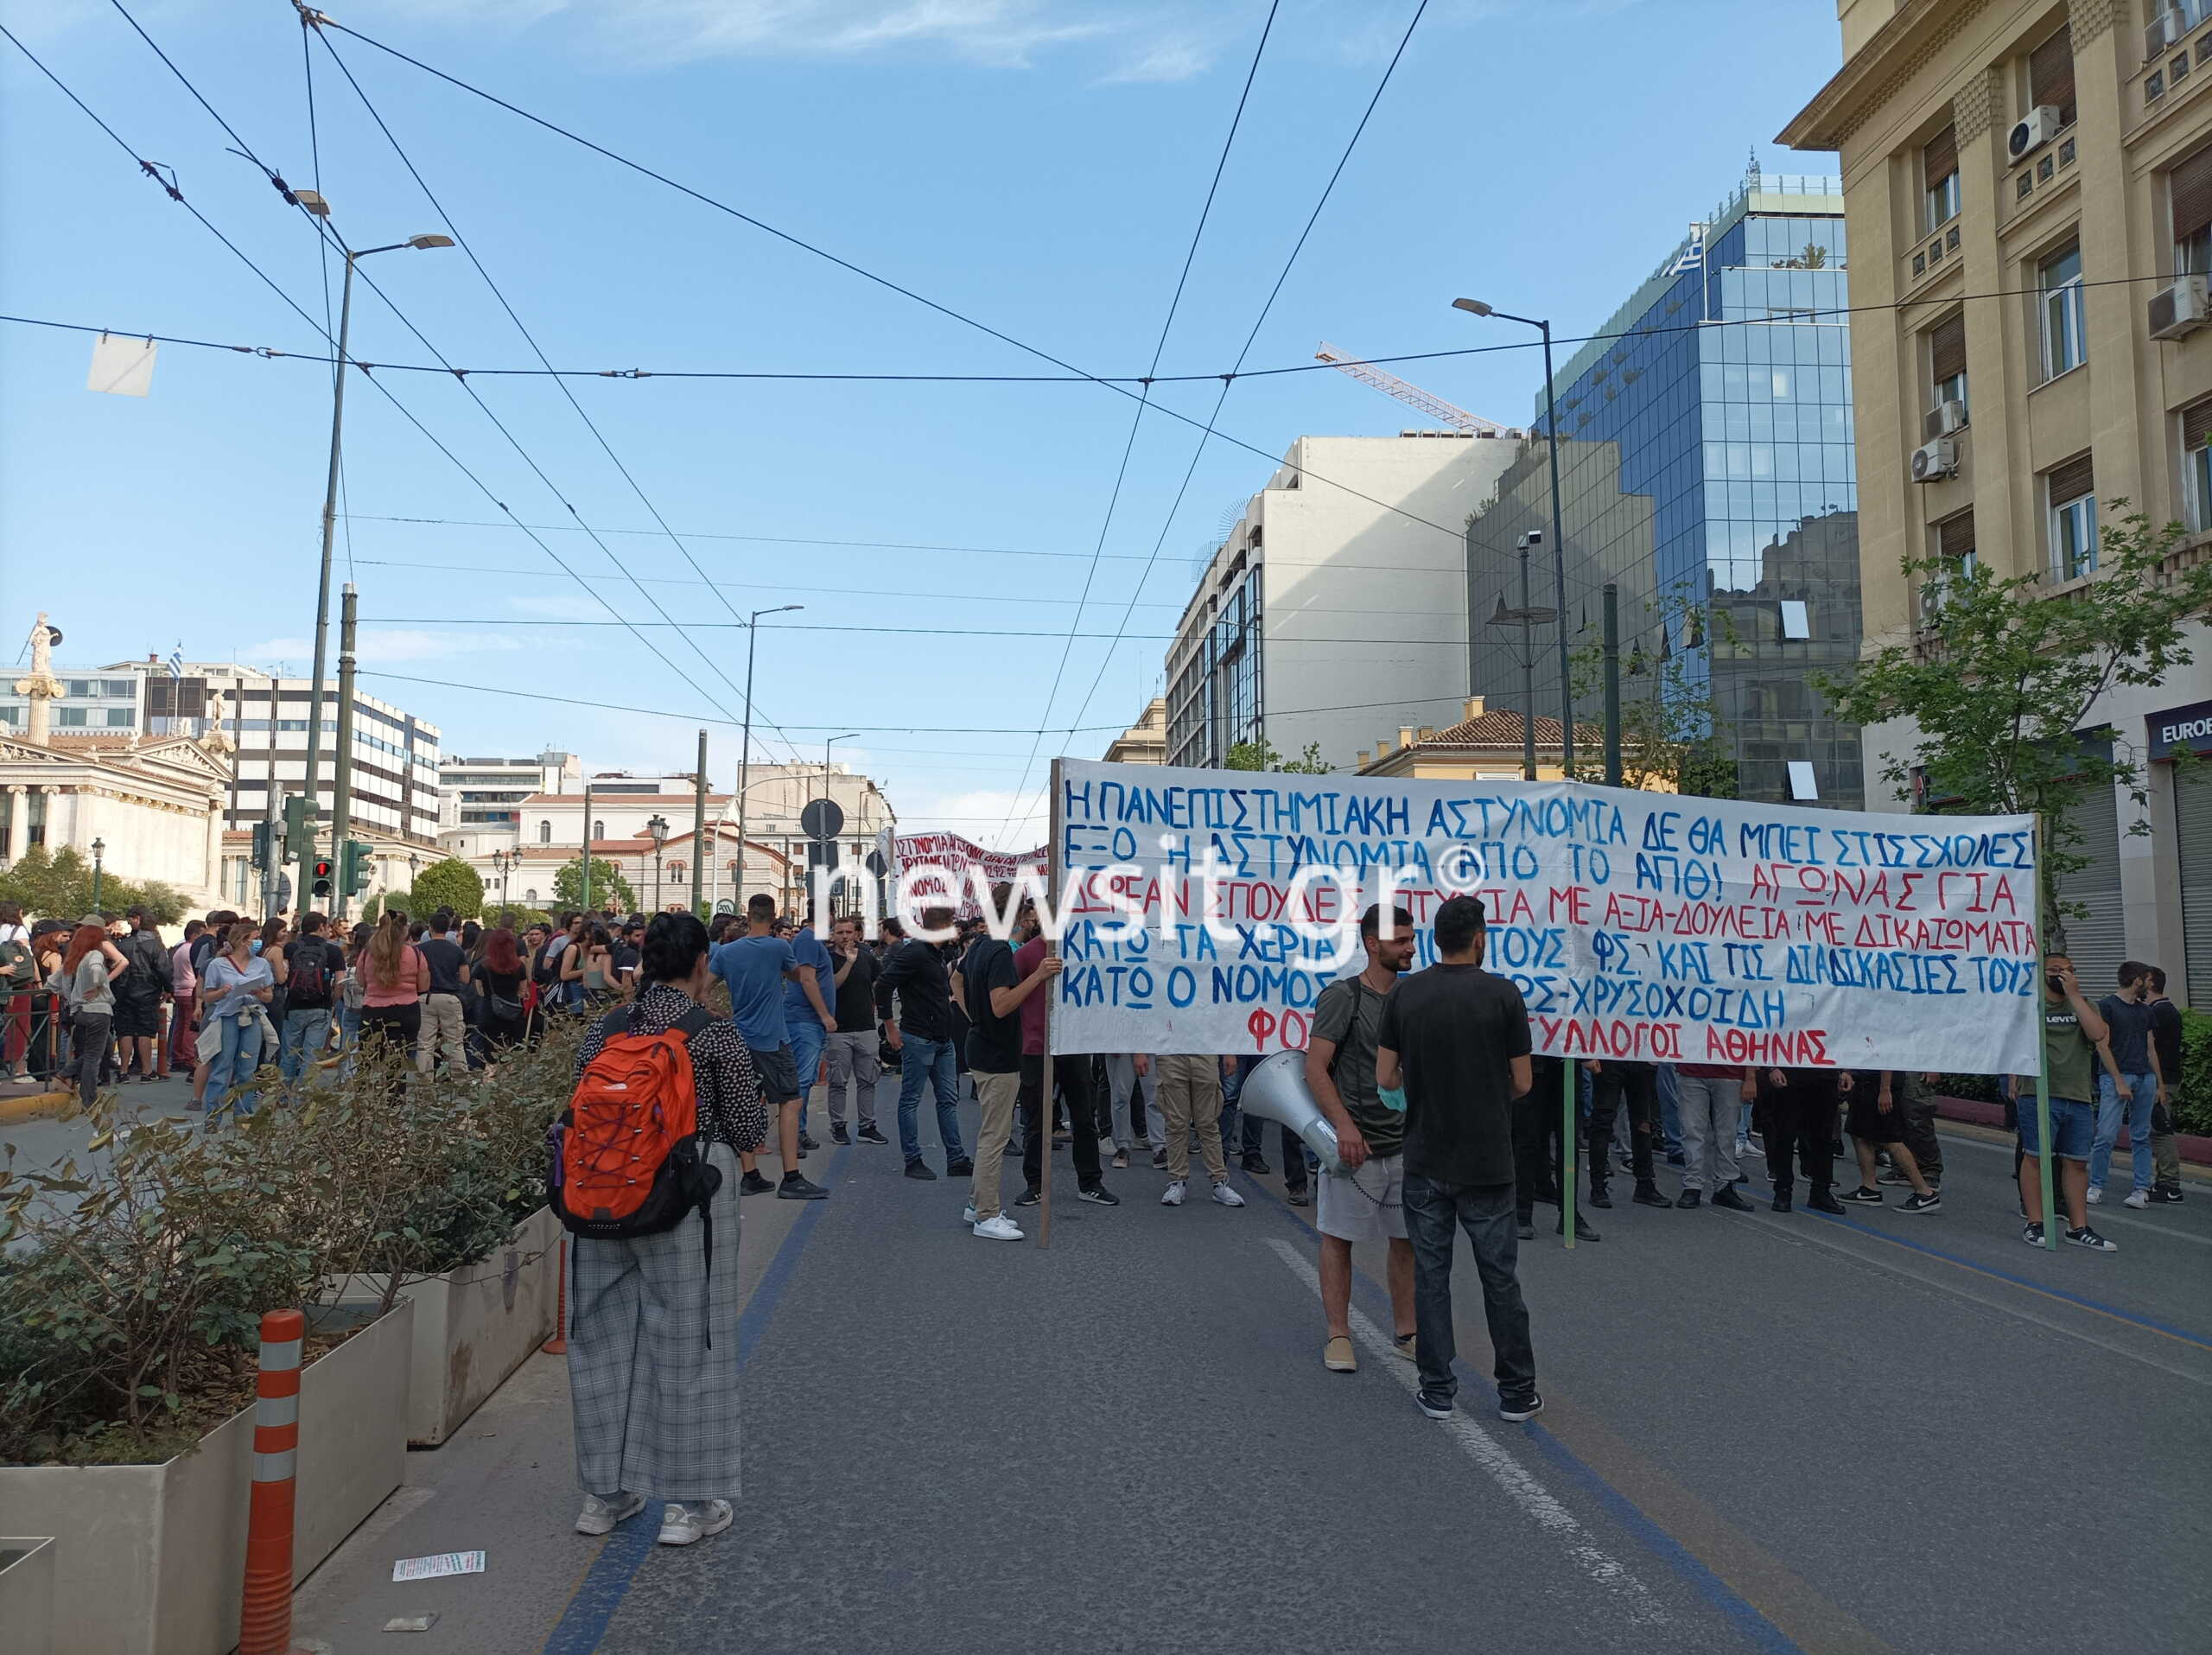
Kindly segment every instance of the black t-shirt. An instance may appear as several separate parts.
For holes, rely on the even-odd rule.
[[[2156,1055],[2161,1076],[2172,1094],[2178,1092],[2183,1060],[2183,1023],[2179,1010],[2170,1000],[2162,999],[2150,1003],[2150,1042]]]
[[[634,976],[641,964],[641,949],[626,941],[617,941],[611,950],[610,969],[618,979],[625,976]]]
[[[1529,1028],[1522,995],[1511,982],[1473,965],[1439,964],[1404,977],[1384,1003],[1376,1045],[1400,1054],[1408,1102],[1404,1169],[1441,1184],[1496,1186],[1514,1181],[1511,1060],[1530,1053]]]
[[[286,1003],[288,1009],[328,1009],[333,1005],[334,980],[343,965],[343,953],[320,936],[297,939],[284,945],[284,955],[287,964]],[[321,975],[320,990],[309,989],[302,975],[304,967],[311,970],[319,965]]]
[[[836,986],[835,1011],[838,1033],[870,1032],[876,1027],[873,988],[881,966],[866,946],[859,949],[842,983]],[[832,950],[833,969],[844,969],[844,960]]]
[[[2114,1063],[2123,1075],[2137,1075],[2150,1073],[2149,1046],[2154,1019],[2150,1005],[2111,994],[2098,1003],[2098,1008],[2107,1025],[2109,1047]]]
[[[429,983],[428,993],[459,996],[461,990],[459,973],[466,960],[458,944],[443,938],[427,938],[416,945],[428,965]]]
[[[967,1060],[969,1070],[986,1074],[1019,1072],[1022,1051],[1020,1009],[1002,1017],[992,1011],[990,992],[994,988],[1013,988],[1020,980],[1010,944],[988,937],[973,944],[962,963],[963,990],[968,1009]]]

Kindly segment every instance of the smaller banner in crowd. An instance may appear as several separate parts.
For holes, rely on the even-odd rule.
[[[933,906],[952,907],[959,919],[974,920],[982,913],[971,870],[979,872],[983,888],[1039,874],[1046,868],[1047,847],[1016,853],[987,851],[960,835],[942,832],[898,837],[894,872],[926,868],[940,871],[912,879],[909,912],[917,913]]]
[[[1179,769],[1063,760],[1056,771],[1052,882],[1065,896],[1052,1045],[1056,1052],[1255,1053],[1305,1047],[1313,1004],[1327,982],[1361,969],[1358,913],[1386,899],[1410,911],[1418,939],[1416,969],[1433,963],[1433,913],[1452,894],[1479,896],[1488,913],[1486,966],[1519,985],[1538,1053],[1584,1058],[1789,1067],[1876,1067],[1982,1073],[2033,1073],[2039,1063],[2036,844],[2032,818],[1941,818],[1826,811],[1558,783],[1406,780]]]

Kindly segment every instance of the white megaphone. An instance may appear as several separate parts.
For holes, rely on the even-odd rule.
[[[1305,1053],[1287,1050],[1268,1055],[1245,1077],[1237,1101],[1243,1113],[1277,1122],[1294,1131],[1318,1157],[1325,1172],[1343,1173],[1345,1169],[1339,1155],[1337,1133],[1313,1098],[1305,1079]]]

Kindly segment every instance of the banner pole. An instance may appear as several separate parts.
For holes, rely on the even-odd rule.
[[[1052,1223],[1053,1168],[1052,1136],[1055,1111],[1055,1066],[1053,1051],[1053,1005],[1058,993],[1058,980],[1048,978],[1041,990],[1045,997],[1045,1047],[1041,1066],[1040,1098],[1032,1130],[1039,1133],[1040,1194],[1039,1248],[1049,1248]],[[1046,904],[1056,922],[1060,918],[1055,895],[1060,868],[1061,812],[1061,758],[1054,758],[1049,773],[1048,839],[1045,865]],[[1047,958],[1058,956],[1060,943],[1048,928],[1046,936]]]
[[[2054,1204],[2054,1168],[2052,1150],[2048,1043],[2039,1022],[2036,1104],[2038,1125],[2038,1168],[2044,1220],[2045,1250],[2056,1251],[2060,1225]],[[2037,895],[2037,971],[2041,977],[2047,955],[2047,916],[2045,901],[2044,815],[2039,811],[2035,817],[2035,871]],[[2048,1015],[2048,1003],[2044,987],[2039,983],[2036,990],[2039,1011]]]
[[[1560,1181],[1560,1209],[1564,1245],[1570,1250],[1575,1246],[1575,1183],[1578,1158],[1577,1150],[1576,1064],[1573,1059],[1562,1055],[1562,1142]]]

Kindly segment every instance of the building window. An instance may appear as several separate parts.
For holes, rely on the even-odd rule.
[[[2183,477],[2184,506],[2190,527],[2199,533],[2212,530],[2212,399],[2207,399],[2183,410],[2180,417]]]
[[[2081,254],[2077,244],[2044,263],[2040,267],[2042,364],[2046,381],[2081,366],[2085,360],[2085,335]]]
[[[2051,571],[2056,580],[2066,582],[2094,572],[2097,563],[2097,517],[2091,456],[2085,453],[2045,474]]]
[[[1930,411],[1940,410],[1945,402],[1956,402],[1964,409],[1967,401],[1967,381],[1965,323],[1962,310],[1928,330],[1931,392]],[[1944,434],[1931,429],[1927,435],[1931,438]]]
[[[538,890],[535,888],[527,888],[524,893],[525,902],[535,907],[538,901]]]
[[[1960,185],[1955,127],[1947,126],[1930,138],[1922,150],[1923,197],[1923,232],[1934,232],[1956,216],[1960,210]]]
[[[2169,175],[2169,194],[2175,276],[2212,274],[2212,148],[2208,148],[2178,163]]]
[[[87,710],[80,707],[62,706],[57,711],[57,722],[63,727],[82,727],[87,724]]]
[[[594,841],[603,839],[607,837],[604,819],[594,819],[592,825],[592,837]]]
[[[686,877],[686,864],[681,862],[671,862],[666,864],[665,874],[667,880],[673,883],[680,883]]]
[[[552,829],[550,820],[541,819],[538,830],[538,842],[542,844],[550,844],[552,838]]]
[[[2030,54],[2028,61],[2029,101],[2031,107],[2048,105],[2056,108],[2061,126],[2071,125],[2076,118],[2074,57],[2071,48],[2070,28],[2063,27]]]
[[[1953,582],[1979,567],[1973,511],[1969,509],[1933,525],[1936,554],[1941,562],[1923,595],[1924,614],[1931,617],[1947,599]]]
[[[111,708],[106,710],[105,721],[110,728],[130,728],[135,723],[135,716],[133,710],[127,708]]]

